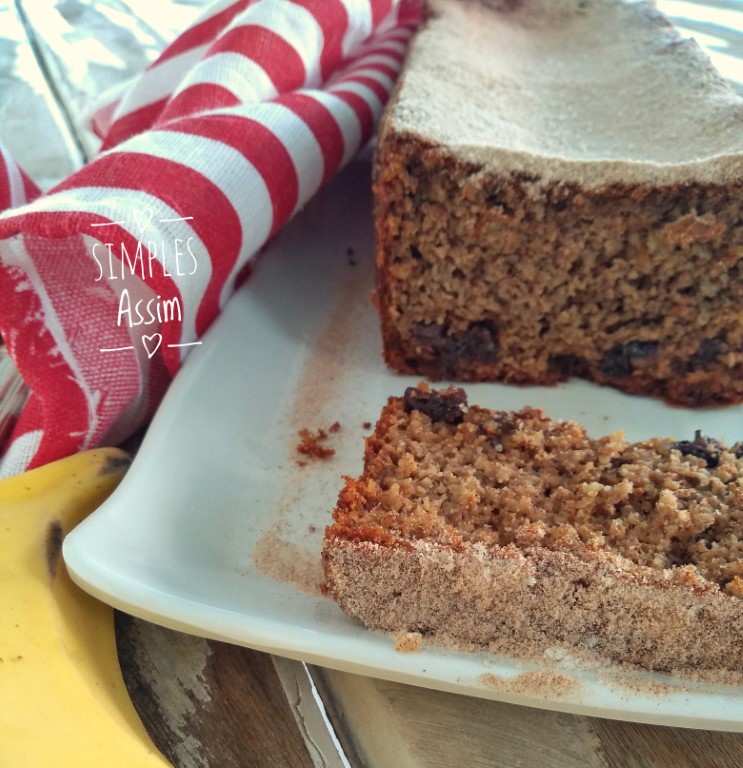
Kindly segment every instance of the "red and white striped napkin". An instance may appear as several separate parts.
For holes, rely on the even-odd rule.
[[[222,0],[211,5],[194,25],[179,36],[127,91],[96,109],[91,123],[103,142],[99,156],[44,196],[4,152],[0,159],[0,228],[0,333],[32,393],[0,461],[0,476],[12,474],[96,445],[120,443],[149,419],[181,363],[245,277],[255,254],[370,137],[396,78],[421,11],[417,0]]]

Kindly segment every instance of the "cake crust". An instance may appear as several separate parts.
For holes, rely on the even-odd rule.
[[[537,657],[557,648],[580,657],[624,663],[651,670],[685,674],[740,673],[743,669],[743,561],[740,543],[743,514],[743,452],[697,436],[697,441],[626,443],[618,436],[591,441],[577,424],[550,421],[532,409],[509,415],[469,406],[450,391],[431,395],[461,405],[461,422],[448,422],[426,405],[408,398],[391,398],[367,444],[363,475],[347,480],[326,533],[323,554],[326,590],[349,616],[371,628],[389,632],[417,632],[430,641],[525,658]],[[701,482],[711,516],[702,513],[703,502],[688,493]],[[491,508],[493,486],[503,490],[500,509]],[[552,483],[549,466],[562,468]]]
[[[728,671],[739,674],[743,667],[743,611],[738,601],[698,584],[663,575],[629,573],[625,567],[600,559],[585,561],[570,553],[534,549],[492,548],[466,544],[460,551],[419,542],[411,548],[335,537],[326,542],[323,558],[327,589],[346,614],[370,628],[387,632],[416,632],[433,643],[527,659],[539,658],[555,649],[572,653],[578,658],[625,663],[649,670],[680,674]]]

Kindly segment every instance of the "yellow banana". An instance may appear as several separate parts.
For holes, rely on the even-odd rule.
[[[116,649],[112,609],[81,590],[70,579],[61,556],[62,538],[112,492],[130,464],[127,454],[116,449],[102,449],[83,452],[0,482],[0,768],[163,768],[169,764],[152,743],[131,703],[120,670]]]

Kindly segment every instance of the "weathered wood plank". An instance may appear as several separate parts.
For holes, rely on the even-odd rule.
[[[178,633],[116,612],[117,641],[123,674],[135,706],[155,743],[176,768],[314,768],[269,655],[237,646]]]
[[[50,87],[23,22],[18,16],[14,5],[0,4],[0,141],[30,176],[43,188],[53,185],[78,168],[82,159],[75,137],[70,131],[63,113]]]

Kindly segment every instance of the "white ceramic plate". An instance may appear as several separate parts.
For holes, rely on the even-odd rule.
[[[74,580],[99,598],[132,614],[167,626],[335,668],[461,693],[607,717],[716,729],[743,730],[743,690],[685,685],[661,676],[633,676],[604,669],[577,669],[565,660],[549,669],[565,677],[551,686],[535,688],[525,676],[516,687],[492,681],[540,668],[517,661],[426,647],[414,653],[398,653],[390,636],[368,631],[347,619],[332,601],[319,595],[321,540],[344,475],[360,471],[364,438],[387,396],[400,393],[416,380],[391,374],[382,364],[376,314],[370,302],[373,257],[368,165],[357,163],[341,175],[282,234],[177,376],[131,469],[115,495],[66,539],[63,553]],[[688,438],[696,428],[732,441],[743,418],[743,408],[686,411],[578,381],[553,388],[514,388],[496,385],[469,385],[470,402],[509,409],[535,404],[554,417],[578,419],[595,435],[623,428],[633,440],[659,434]],[[342,427],[326,441],[337,452],[333,458],[298,464],[298,429],[326,429],[337,421]],[[662,693],[651,692],[651,680],[661,681]]]

